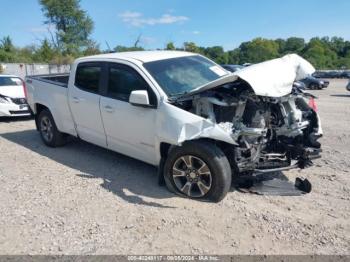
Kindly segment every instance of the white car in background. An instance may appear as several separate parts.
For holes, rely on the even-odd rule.
[[[27,103],[25,85],[23,80],[17,76],[11,75],[0,75],[0,117],[26,116],[32,115],[31,114],[29,107]]]

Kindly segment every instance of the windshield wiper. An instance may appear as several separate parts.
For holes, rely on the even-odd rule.
[[[188,91],[185,92],[176,94],[175,94],[168,97],[168,100],[171,102],[175,102],[181,98],[186,96],[188,93]]]

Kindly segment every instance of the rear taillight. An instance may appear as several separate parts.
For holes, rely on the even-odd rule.
[[[316,113],[318,109],[317,110],[317,106],[316,103],[315,98],[311,97],[309,100],[308,106],[309,105]]]
[[[27,94],[27,90],[26,86],[25,81],[22,80],[23,91],[26,99],[26,101],[28,97]]]

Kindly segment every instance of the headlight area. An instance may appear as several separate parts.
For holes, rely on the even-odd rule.
[[[6,99],[9,99],[3,96],[0,96],[0,103],[5,104],[7,104],[12,103]]]
[[[0,95],[0,117],[4,117],[23,116],[30,116],[31,112],[27,103],[25,99],[23,98],[12,98]]]

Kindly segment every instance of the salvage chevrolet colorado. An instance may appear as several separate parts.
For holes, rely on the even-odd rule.
[[[36,125],[44,143],[49,146],[54,147],[64,145],[68,134],[159,167],[159,173],[169,190],[181,196],[217,202],[224,198],[230,188],[232,176],[248,175],[294,168],[305,168],[312,164],[312,159],[319,157],[321,144],[317,141],[322,135],[321,123],[317,113],[314,96],[292,84],[310,75],[315,71],[312,65],[297,55],[290,55],[244,68],[234,73],[229,72],[205,57],[193,53],[174,51],[142,51],[98,55],[77,59],[72,66],[70,74],[33,76],[26,78],[28,102],[35,115]]]

